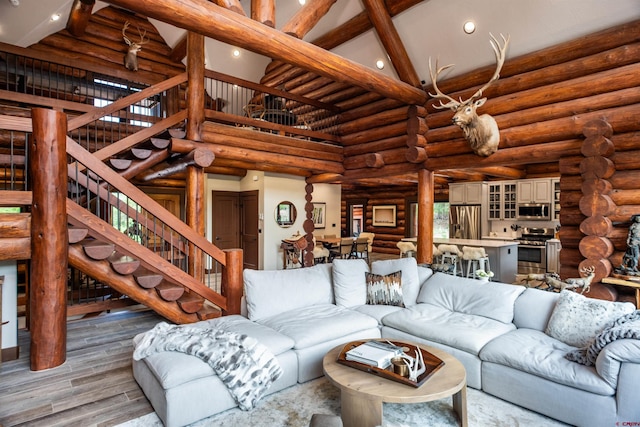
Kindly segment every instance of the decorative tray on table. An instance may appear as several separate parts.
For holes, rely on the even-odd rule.
[[[392,365],[386,368],[382,368],[352,360],[347,360],[346,353],[350,350],[360,345],[373,340],[358,340],[347,343],[340,352],[338,356],[337,362],[384,378],[415,387],[419,387],[439,369],[444,366],[444,362],[436,356],[421,348],[413,344],[397,341],[380,340],[380,341],[389,343],[402,348],[407,355],[415,358],[417,354],[416,350],[421,352],[426,370],[417,377],[417,381],[410,380],[408,377],[395,373]]]

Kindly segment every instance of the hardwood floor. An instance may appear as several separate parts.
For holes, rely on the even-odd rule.
[[[30,342],[29,333],[23,329],[19,330],[20,359],[0,364],[0,426],[112,426],[154,411],[133,378],[131,367],[132,348],[131,341],[134,336],[151,328],[163,318],[151,311],[132,310],[101,314],[95,317],[70,321],[68,325],[67,360],[63,365],[49,370],[32,372],[29,367],[29,354]]]

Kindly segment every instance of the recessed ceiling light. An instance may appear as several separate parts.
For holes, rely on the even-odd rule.
[[[381,70],[384,69],[385,65],[383,60],[377,60],[376,63],[376,67]]]
[[[299,4],[301,5],[305,5],[306,1],[307,0],[298,0]]]
[[[62,16],[58,13],[51,15],[51,21],[56,22],[54,21],[58,21],[61,17]]]
[[[471,21],[466,21],[463,26],[463,29],[466,34],[471,34],[475,31],[476,27],[476,26],[475,22]]]
[[[240,52],[239,49],[234,49],[232,52],[233,57],[238,57],[240,56]]]

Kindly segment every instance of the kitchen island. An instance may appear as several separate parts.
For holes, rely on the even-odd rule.
[[[454,244],[462,251],[462,246],[480,247],[484,247],[489,259],[491,269],[494,273],[492,280],[507,283],[515,283],[518,266],[518,241],[496,240],[495,238],[478,240],[470,239],[450,239],[434,238],[433,243],[437,246],[440,244]],[[417,242],[417,238],[409,238],[401,240]],[[466,276],[466,265],[464,273]]]
[[[492,280],[507,283],[515,283],[518,265],[518,242],[514,241],[505,241],[490,239],[475,240],[471,239],[433,239],[435,246],[443,243],[448,244],[455,244],[462,251],[462,246],[484,247],[489,259],[491,269],[494,273]],[[466,265],[464,274],[466,274]]]

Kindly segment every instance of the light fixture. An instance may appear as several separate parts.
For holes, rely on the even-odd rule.
[[[52,22],[58,21],[61,17],[61,14],[57,13],[54,14],[50,16],[52,17],[50,18]]]
[[[385,65],[384,61],[380,59],[376,61],[376,67],[381,70],[384,69]]]
[[[20,5],[20,0],[9,0],[12,5],[12,6],[17,7]]]
[[[240,52],[239,49],[234,49],[232,52],[233,57],[237,57],[236,58],[240,56]]]
[[[466,21],[463,25],[463,29],[466,34],[471,34],[475,31],[476,27],[476,26],[475,22],[471,21]]]
[[[298,0],[299,4],[301,5],[305,5],[306,1],[307,0]]]

